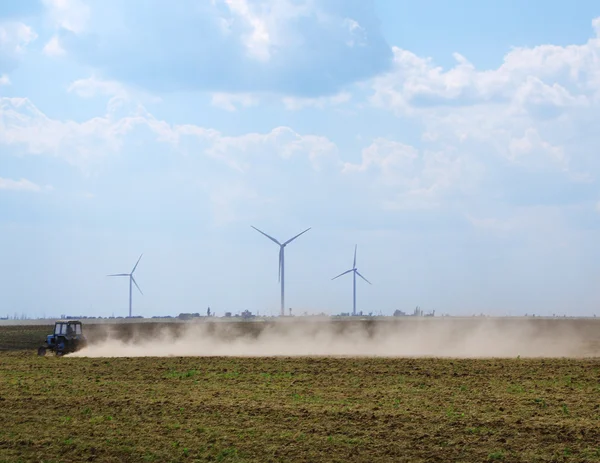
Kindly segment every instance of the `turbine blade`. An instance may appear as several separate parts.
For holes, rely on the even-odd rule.
[[[281,243],[277,240],[269,235],[265,233],[253,226],[250,226],[254,229],[268,238],[277,244],[281,246]]]
[[[129,276],[130,276],[130,274],[126,274],[122,273],[124,274],[111,274],[106,276],[112,277]]]
[[[355,245],[354,258],[353,264],[353,268],[356,268],[356,259],[357,249],[357,245]]]
[[[348,270],[340,274],[333,278],[331,279],[334,280],[340,277],[353,271],[355,270],[353,269],[349,269],[351,270]]]
[[[290,243],[297,238],[311,229],[311,227],[309,227],[309,228],[300,233],[287,241],[284,243],[283,244],[284,246]]]
[[[143,255],[143,253],[142,253],[139,258],[134,267],[131,273],[132,274],[134,273]]]
[[[141,294],[143,295],[143,293],[133,276],[131,276],[131,279]]]
[[[356,270],[356,274],[362,278],[363,280],[372,285],[372,283],[365,278],[365,277],[360,274],[361,273],[357,271],[359,270]]]

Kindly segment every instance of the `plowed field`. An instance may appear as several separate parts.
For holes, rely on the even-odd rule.
[[[0,407],[3,425],[0,429],[0,462],[74,462],[78,461],[159,462],[179,461],[334,462],[485,462],[600,461],[600,359],[500,359],[304,358],[168,357],[110,358],[36,357],[33,351],[0,352]]]

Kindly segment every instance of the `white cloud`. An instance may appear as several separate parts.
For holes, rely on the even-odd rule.
[[[26,179],[14,180],[10,179],[0,178],[0,190],[22,191],[27,192],[40,192],[45,190],[53,189],[49,186],[43,187]]]
[[[174,125],[156,119],[141,107],[136,113],[120,118],[109,111],[104,117],[97,117],[83,122],[63,121],[49,118],[26,98],[0,98],[0,144],[25,146],[27,153],[54,155],[76,165],[82,165],[111,153],[119,152],[127,137],[136,130],[142,129],[148,131],[156,141],[170,144],[175,148],[185,149],[186,144],[191,140],[200,145],[194,148],[197,154],[199,149],[206,155],[219,160],[239,171],[246,171],[256,164],[256,151],[263,156],[281,160],[292,159],[297,155],[304,156],[313,169],[318,170],[337,159],[337,151],[335,145],[325,137],[310,135],[302,135],[287,127],[277,127],[266,133],[250,133],[238,136],[227,136],[215,130],[193,125]],[[118,89],[110,85],[106,86],[93,81],[86,81],[89,85],[77,85],[77,89],[87,95],[99,90],[107,92]]]
[[[290,159],[297,155],[305,156],[314,170],[319,170],[329,162],[337,162],[337,147],[325,137],[310,135],[301,135],[288,127],[277,127],[266,133],[250,133],[234,137],[221,135],[211,136],[211,142],[205,153],[222,160],[232,167],[242,172],[247,172],[260,161],[254,155],[258,152],[273,159]]]
[[[341,92],[332,96],[312,98],[284,97],[282,100],[287,110],[299,110],[307,108],[313,108],[324,109],[331,106],[337,106],[349,102],[351,99],[351,94],[348,92]]]
[[[20,22],[4,22],[0,24],[0,52],[11,56],[23,53],[27,46],[37,38],[37,35],[30,26]]]
[[[523,48],[514,49],[505,56],[503,64],[497,70],[479,71],[462,55],[455,53],[456,66],[446,71],[432,63],[430,59],[422,58],[409,51],[394,47],[394,70],[374,80],[374,94],[372,100],[374,104],[402,112],[410,112],[411,108],[443,106],[449,104],[470,105],[491,102],[514,102],[521,106],[526,103],[563,107],[588,104],[590,98],[594,98],[600,89],[600,64],[596,57],[600,50],[600,39],[592,38],[585,45],[564,47],[545,45],[527,49]]]
[[[356,20],[349,18],[345,18],[343,21],[344,25],[347,27],[349,36],[346,41],[346,45],[350,47],[359,46],[363,46],[367,43],[366,36],[366,31],[360,25]]]
[[[65,29],[76,34],[82,33],[85,29],[90,16],[90,8],[83,0],[42,0],[47,9],[50,18],[56,27]]]
[[[212,93],[261,93],[310,97],[335,94],[353,83],[367,79],[389,66],[392,52],[381,35],[373,5],[357,0],[338,2],[319,2],[312,0],[219,0],[200,2],[186,1],[176,9],[167,3],[155,2],[150,9],[144,0],[130,0],[125,2],[89,2],[89,19],[84,26],[74,27],[75,22],[58,15],[57,27],[73,31],[60,33],[62,47],[75,59],[91,67],[107,78],[120,81],[135,87],[158,92],[196,89]],[[53,5],[67,0],[46,0],[51,12],[66,10]],[[158,23],[163,33],[156,33]]]
[[[374,141],[371,145],[363,150],[361,164],[344,163],[343,172],[351,172],[356,171],[363,172],[373,168],[379,170],[383,177],[395,184],[395,180],[390,180],[396,178],[398,173],[406,175],[408,169],[412,168],[414,162],[418,157],[418,151],[413,147],[397,142],[379,138]]]
[[[102,95],[112,98],[106,115],[81,122],[55,120],[46,117],[26,99],[2,99],[0,109],[0,143],[23,146],[29,153],[50,154],[81,166],[115,153],[125,152],[127,143],[160,143],[168,146],[171,152],[210,158],[231,169],[237,176],[235,194],[218,193],[211,185],[211,201],[242,201],[246,198],[264,198],[259,188],[250,178],[288,165],[291,172],[300,164],[311,172],[332,174],[329,178],[344,182],[351,178],[368,191],[379,205],[396,209],[439,207],[458,198],[492,201],[496,198],[509,201],[518,195],[509,177],[512,172],[540,172],[561,175],[569,182],[592,181],[600,165],[590,151],[593,142],[583,144],[581,135],[587,119],[591,124],[598,116],[597,82],[592,78],[598,67],[594,60],[598,39],[592,39],[583,45],[567,47],[544,46],[510,51],[499,69],[479,72],[463,55],[455,54],[456,66],[446,71],[406,50],[394,48],[395,66],[392,71],[373,80],[373,104],[394,111],[400,116],[415,119],[422,127],[421,143],[412,146],[397,140],[378,138],[363,149],[358,162],[342,162],[336,145],[326,137],[312,134],[301,134],[288,127],[276,127],[269,131],[230,136],[213,129],[190,124],[178,125],[156,119],[141,106],[132,109],[122,101],[132,102],[130,89],[113,80],[104,80],[94,76],[73,82],[68,90],[84,98]],[[274,97],[264,93],[212,93],[211,104],[230,111],[257,105],[264,95]],[[352,95],[345,91],[332,96],[313,98],[285,98],[281,100],[287,109],[324,108],[346,104]],[[261,9],[261,4],[238,1],[229,5],[236,15],[258,15],[268,23],[270,11]],[[277,53],[276,35],[268,33],[268,54]],[[347,20],[349,30],[360,31],[360,25]],[[220,218],[227,222],[228,213]]]
[[[249,56],[261,61],[268,61],[271,56],[270,50],[273,24],[268,25],[268,17],[258,14],[246,0],[225,0],[232,13],[246,21],[252,31],[243,37]]]
[[[88,78],[76,80],[69,85],[66,91],[74,93],[80,97],[87,99],[99,97],[108,97],[107,110],[107,116],[113,119],[125,118],[134,115],[146,116],[147,112],[141,102],[159,103],[162,99],[138,90],[129,88],[117,81],[105,80],[92,76]]]
[[[30,154],[42,154],[51,155],[62,158],[73,164],[83,166],[93,159],[118,150],[122,141],[120,136],[128,130],[127,121],[121,121],[114,123],[108,118],[96,118],[80,123],[72,121],[61,121],[49,118],[26,98],[0,98],[0,143],[7,145],[16,145],[24,147],[26,152]]]
[[[213,93],[211,96],[211,103],[213,106],[233,112],[241,108],[248,108],[256,106],[263,102],[279,101],[278,97],[274,95],[266,93],[259,94],[243,93]],[[335,95],[311,98],[293,97],[284,97],[280,99],[286,109],[292,111],[302,110],[307,108],[324,109],[335,106],[339,106],[349,102],[352,97],[351,93],[346,90]]]
[[[68,86],[68,91],[74,93],[83,98],[91,98],[98,95],[113,96],[121,98],[126,98],[128,94],[123,85],[117,82],[99,79],[94,76],[88,77],[90,78],[76,80]]]
[[[541,166],[547,164],[547,161],[561,165],[563,169],[567,170],[567,159],[562,147],[552,145],[542,139],[535,128],[529,128],[522,137],[516,137],[510,140],[509,147],[510,159],[518,162],[520,158],[527,156],[530,160],[534,154],[541,157]]]
[[[258,105],[259,101],[259,96],[248,94],[213,93],[211,99],[211,104],[216,107],[232,112],[237,110],[238,106],[246,108]]]
[[[56,57],[65,55],[65,49],[61,46],[59,38],[57,36],[53,36],[46,44],[43,49],[43,52],[47,55]]]
[[[371,100],[374,105],[392,110],[400,114],[414,115],[431,108],[442,108],[449,105],[467,107],[471,106],[499,104],[510,107],[514,112],[529,115],[535,118],[544,117],[555,117],[572,108],[585,108],[600,101],[600,35],[599,18],[593,21],[596,36],[581,45],[558,46],[542,45],[530,48],[516,48],[507,53],[501,66],[494,70],[480,71],[462,55],[455,53],[456,66],[446,70],[434,65],[431,59],[420,57],[409,51],[394,47],[394,70],[372,80],[374,92]]]
[[[530,48],[516,48],[507,53],[501,66],[496,69],[480,71],[462,55],[455,53],[456,66],[446,70],[434,65],[431,59],[420,57],[407,50],[394,47],[394,66],[390,72],[373,79],[371,103],[375,106],[393,111],[397,116],[415,119],[423,125],[423,144],[434,150],[453,149],[470,164],[477,158],[484,164],[492,163],[499,165],[507,161],[515,166],[533,172],[560,172],[568,182],[591,182],[600,164],[591,152],[598,138],[589,130],[600,115],[600,18],[593,20],[595,35],[583,44],[566,46],[542,45]]]
[[[304,188],[305,179],[335,176],[340,171],[337,146],[326,137],[299,133],[288,127],[278,127],[266,132],[230,136],[213,129],[190,124],[178,125],[159,120],[144,110],[124,116],[117,115],[109,110],[106,115],[81,122],[54,119],[45,115],[28,100],[23,98],[0,98],[0,145],[4,154],[51,156],[78,167],[85,175],[96,175],[117,156],[130,159],[152,153],[152,158],[164,157],[179,165],[188,163],[196,167],[183,169],[178,175],[186,180],[177,179],[177,186],[189,182],[200,187],[213,207],[213,218],[218,225],[255,214],[264,214],[264,205],[289,201],[288,194],[280,194],[285,189],[294,197],[289,187]],[[281,192],[273,197],[273,191]]]
[[[277,54],[283,54],[286,47],[302,44],[304,40],[299,32],[291,29],[289,25],[299,19],[312,17],[322,24],[332,20],[325,12],[319,9],[319,4],[311,0],[298,1],[290,0],[279,0],[275,2],[266,1],[230,0],[224,0],[232,17],[220,19],[225,33],[231,33],[231,25],[241,21],[245,26],[246,33],[242,34],[240,38],[249,58],[262,62],[268,62]],[[356,21],[349,18],[339,19],[341,28],[345,28],[348,35],[347,45],[352,46],[354,41],[364,41],[365,32]]]
[[[539,115],[545,110],[552,110],[553,108],[586,107],[590,106],[590,98],[585,95],[573,95],[564,87],[556,82],[550,85],[543,82],[540,78],[533,76],[528,76],[515,91],[513,97],[513,105],[516,111],[522,108],[523,112]]]
[[[481,166],[477,163],[457,154],[450,149],[439,151],[424,150],[420,151],[414,147],[395,141],[379,138],[362,151],[361,164],[345,163],[341,173],[348,175],[369,175],[374,186],[382,191],[385,204],[388,208],[399,209],[432,207],[440,205],[447,193],[469,191],[475,188],[481,177]]]
[[[10,79],[8,76],[8,75],[3,74],[1,75],[0,76],[0,86],[5,85],[10,85],[11,83]]]

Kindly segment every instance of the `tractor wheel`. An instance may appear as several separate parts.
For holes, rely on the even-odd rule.
[[[45,356],[46,354],[46,348],[42,346],[38,348],[38,356]]]

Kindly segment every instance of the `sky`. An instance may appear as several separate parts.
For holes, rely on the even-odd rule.
[[[354,245],[358,245],[357,268],[373,285],[357,281],[358,310],[388,315],[399,309],[411,313],[415,306],[449,315],[594,315],[600,305],[600,130],[600,6],[599,2],[434,0],[219,0],[166,2],[157,0],[8,0],[0,4],[0,316],[128,315],[128,279],[105,277],[110,273],[128,273],[143,252],[135,277],[144,294],[133,293],[133,314],[148,317],[211,310],[218,315],[247,309],[265,316],[279,313],[278,247],[250,227],[255,226],[283,242],[310,226],[311,230],[286,247],[286,305],[294,314],[350,312],[352,305],[352,276],[330,279],[352,267]]]

